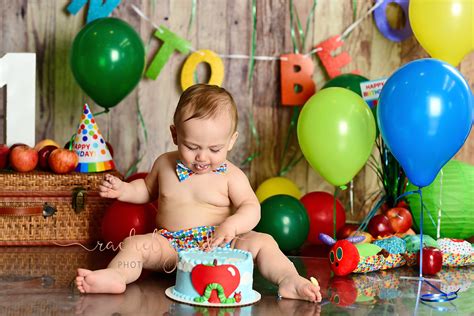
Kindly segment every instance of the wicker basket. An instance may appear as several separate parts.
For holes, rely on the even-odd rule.
[[[76,242],[89,245],[100,239],[100,232],[101,220],[106,209],[113,200],[101,198],[98,194],[98,187],[106,173],[72,173],[64,175],[36,171],[31,173],[0,172],[0,245],[44,245],[67,244]],[[113,171],[113,175],[120,176],[117,172]]]

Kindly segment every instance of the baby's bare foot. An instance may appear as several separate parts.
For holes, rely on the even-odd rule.
[[[285,277],[280,283],[279,286],[279,294],[284,298],[305,300],[313,302],[321,302],[321,297],[320,290],[319,286],[313,284],[309,280],[298,275],[293,275]]]
[[[82,293],[107,293],[116,294],[125,292],[126,284],[124,279],[115,269],[105,269],[93,271],[79,268],[77,272],[76,283],[78,290]]]

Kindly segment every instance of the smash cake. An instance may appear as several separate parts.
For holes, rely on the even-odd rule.
[[[251,253],[239,249],[217,248],[208,252],[197,249],[184,250],[179,253],[175,286],[167,289],[165,293],[169,297],[175,300],[193,305],[216,306],[220,307],[231,306],[239,306],[252,304],[260,299],[260,294],[252,289],[253,281],[253,259]]]

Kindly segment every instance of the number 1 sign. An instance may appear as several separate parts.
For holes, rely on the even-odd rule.
[[[23,143],[32,146],[35,144],[35,77],[36,53],[8,53],[0,59],[0,88],[6,86],[6,102],[5,106],[6,110],[6,144],[10,146],[15,143]]]

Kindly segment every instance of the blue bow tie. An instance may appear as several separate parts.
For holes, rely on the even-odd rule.
[[[192,175],[195,173],[190,169],[185,166],[180,160],[176,160],[176,173],[180,182],[181,182],[187,179]],[[226,173],[227,169],[227,165],[225,162],[216,169],[211,171],[214,173],[222,174]]]

